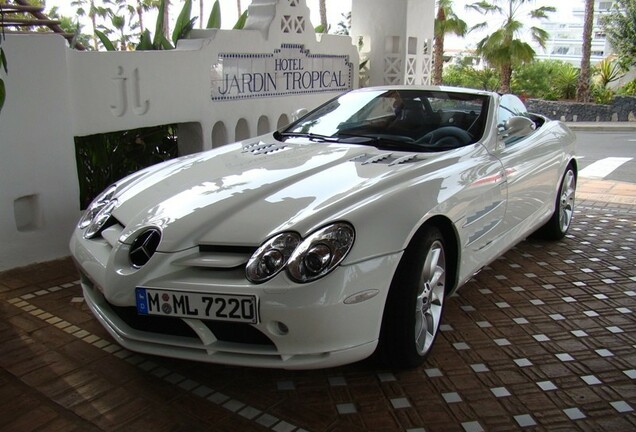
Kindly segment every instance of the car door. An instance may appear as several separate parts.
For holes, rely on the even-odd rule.
[[[517,136],[510,138],[498,137],[497,154],[503,165],[508,194],[506,217],[504,223],[504,231],[509,232],[514,232],[516,238],[524,236],[537,225],[537,221],[549,213],[555,197],[555,192],[558,181],[560,161],[560,145],[558,140],[540,128],[523,136]],[[500,99],[497,115],[497,124],[501,131],[503,123],[512,117],[520,115],[527,115],[525,107],[517,97],[510,95],[504,95]]]
[[[460,279],[468,277],[499,255],[501,251],[501,242],[504,237],[504,225],[506,209],[507,185],[505,180],[504,169],[498,157],[489,152],[485,146],[477,145],[470,157],[469,167],[459,173],[457,177],[461,185],[462,191],[456,204],[456,210],[460,211],[459,216],[455,221],[460,236],[462,259]]]

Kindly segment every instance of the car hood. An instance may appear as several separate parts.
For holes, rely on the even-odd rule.
[[[371,199],[383,190],[383,183],[390,184],[390,178],[416,164],[433,162],[437,157],[432,154],[384,151],[368,146],[321,142],[317,143],[304,139],[289,139],[284,143],[276,141],[270,134],[271,140],[255,139],[167,162],[143,171],[122,182],[123,188],[117,195],[118,205],[113,214],[125,226],[119,240],[130,244],[141,229],[151,226],[161,228],[163,236],[159,251],[172,252],[187,249],[197,245],[212,245],[257,246],[274,233],[286,230],[296,230],[303,236],[309,231],[335,219],[345,217],[344,209],[362,205],[363,201]]]

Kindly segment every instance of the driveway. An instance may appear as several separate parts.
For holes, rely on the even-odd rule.
[[[442,331],[431,356],[421,368],[403,371],[386,369],[373,359],[344,367],[313,371],[262,370],[195,363],[134,354],[118,346],[93,318],[84,303],[74,267],[68,258],[0,273],[0,430],[15,431],[91,431],[95,430],[208,431],[443,431],[572,430],[617,431],[636,430],[636,184],[582,180],[579,185],[578,206],[570,235],[558,244],[526,240],[481,272],[448,301]]]

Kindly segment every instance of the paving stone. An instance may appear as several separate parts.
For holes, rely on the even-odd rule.
[[[519,244],[476,276],[447,301],[444,321],[433,351],[422,367],[406,371],[388,370],[373,359],[342,367],[315,371],[284,371],[232,367],[145,356],[122,349],[93,318],[81,298],[77,275],[69,259],[0,274],[0,414],[0,430],[179,430],[262,431],[464,430],[469,431],[533,429],[618,431],[635,429],[636,372],[634,312],[636,308],[636,273],[630,263],[636,262],[635,208],[582,208],[579,203],[570,235],[564,241],[549,244],[531,239]]]

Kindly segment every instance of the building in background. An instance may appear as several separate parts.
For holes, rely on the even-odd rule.
[[[574,0],[569,11],[566,6],[558,5],[559,18],[549,20],[542,23],[542,28],[548,32],[550,36],[544,49],[539,46],[533,46],[537,54],[536,60],[559,60],[570,63],[578,68],[581,62],[583,39],[583,29],[585,17],[585,0]],[[601,16],[608,13],[614,1],[608,0],[595,1],[594,10],[594,25],[592,34],[591,63],[593,65],[601,61],[612,53],[611,48],[600,22]]]

